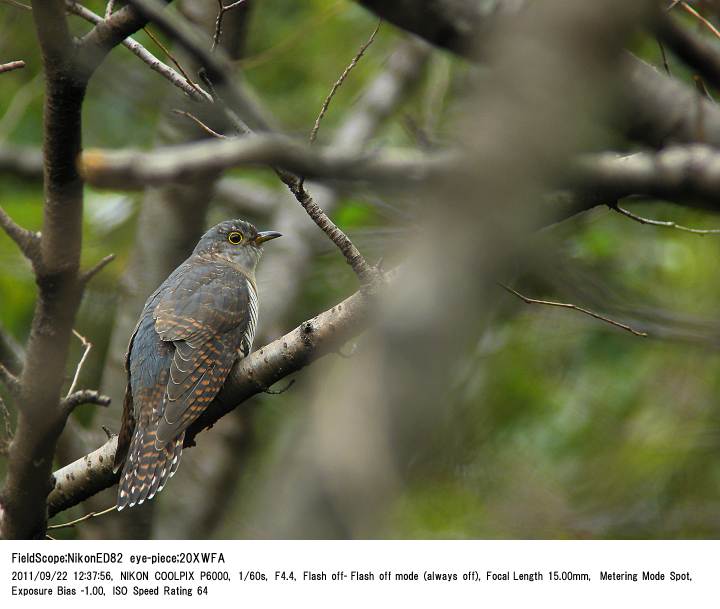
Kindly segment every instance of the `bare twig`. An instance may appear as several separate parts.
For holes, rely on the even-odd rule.
[[[21,60],[13,61],[4,64],[0,64],[0,74],[3,73],[12,71],[23,68],[26,66],[25,62]]]
[[[24,255],[36,266],[40,261],[40,233],[30,231],[21,227],[14,222],[0,206],[0,227],[4,229],[5,233],[13,240]]]
[[[373,42],[383,21],[378,19],[378,23],[367,41],[364,43],[332,87],[328,95],[323,102],[321,109],[316,119],[308,141],[312,144],[316,139],[320,124],[327,111],[330,104],[334,96],[349,74],[356,66],[366,51]]]
[[[114,0],[108,0],[106,7],[105,14],[105,19],[109,18],[112,14],[114,9]]]
[[[579,306],[573,304],[534,299],[525,296],[505,284],[499,283],[502,288],[519,298],[527,304],[535,304],[570,309],[574,310],[629,332],[636,336],[643,337],[648,337],[647,333],[636,330],[629,326]]]
[[[173,63],[181,74],[185,77],[186,81],[197,91],[202,95],[205,93],[189,76],[186,70],[182,66],[169,49],[146,27],[143,30]]]
[[[80,390],[66,396],[61,402],[60,407],[67,417],[77,406],[85,404],[92,404],[104,407],[111,405],[111,398],[102,394],[95,390]]]
[[[695,18],[712,33],[715,37],[720,38],[720,32],[712,23],[699,13],[685,1],[679,2],[681,8],[687,13],[691,15]]]
[[[96,275],[101,271],[111,262],[115,259],[115,254],[109,254],[101,259],[101,260],[89,269],[82,274],[80,279],[81,283],[86,284]]]
[[[222,32],[222,20],[226,12],[239,6],[245,2],[245,0],[238,0],[228,5],[224,5],[222,0],[217,0],[219,7],[218,14],[216,19],[215,28],[212,41],[211,51],[215,51],[219,43]]]
[[[83,336],[73,329],[72,332],[82,343],[84,351],[79,361],[72,381],[68,392],[65,397],[65,402],[69,399],[75,388],[83,365],[93,345]]]
[[[639,223],[647,225],[672,228],[683,231],[699,235],[720,234],[720,229],[699,229],[691,228],[680,225],[673,221],[663,221],[642,217],[616,204],[610,204],[609,207],[616,212],[633,220]]]
[[[204,131],[211,136],[220,139],[227,139],[227,136],[217,132],[211,128],[197,117],[190,112],[178,109],[174,109],[170,112],[188,118],[194,122]]]
[[[99,512],[91,512],[81,517],[71,521],[64,523],[47,526],[47,530],[55,530],[65,528],[73,527],[78,524],[85,521],[104,515],[116,510],[116,505],[106,509]]]

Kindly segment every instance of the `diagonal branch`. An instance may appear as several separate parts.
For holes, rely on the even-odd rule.
[[[197,101],[211,101],[210,96],[195,83],[190,82],[188,78],[161,61],[142,45],[131,37],[127,37],[120,42],[153,70],[162,76],[172,84],[180,89],[191,98]],[[69,12],[97,25],[105,21],[101,16],[72,0],[68,0],[66,5]]]
[[[500,287],[521,300],[527,304],[534,304],[552,307],[562,308],[574,310],[599,320],[628,332],[636,336],[643,337],[649,336],[646,332],[639,331],[626,324],[619,322],[580,306],[574,304],[530,298],[504,284],[500,283]]]
[[[317,204],[304,188],[303,181],[295,175],[282,171],[276,171],[280,178],[288,187],[297,200],[313,221],[328,237],[338,248],[363,285],[368,284],[377,276],[378,272],[369,265],[363,256],[347,235],[335,224],[331,220]]]
[[[81,284],[85,285],[115,259],[115,254],[109,254],[101,259],[101,260],[86,271],[81,274],[80,279]]]
[[[0,225],[7,235],[13,240],[24,255],[35,266],[39,265],[40,261],[40,233],[30,231],[21,227],[14,222],[0,206]]]
[[[17,60],[2,64],[0,64],[0,74],[3,73],[13,71],[19,69],[25,68],[25,62],[21,60]]]
[[[349,74],[357,65],[364,54],[373,42],[383,21],[379,20],[367,41],[361,46],[359,50],[337,80],[333,85],[329,93],[323,103],[320,111],[316,119],[309,138],[311,144],[315,142],[320,126],[320,124],[327,111],[332,100],[340,86],[344,83]]]

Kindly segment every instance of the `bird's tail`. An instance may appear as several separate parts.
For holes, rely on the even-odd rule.
[[[158,450],[155,445],[156,431],[136,431],[129,448],[128,454],[119,483],[117,506],[118,510],[140,504],[154,497],[156,493],[161,491],[169,478],[175,473],[178,468],[184,440],[184,433]]]

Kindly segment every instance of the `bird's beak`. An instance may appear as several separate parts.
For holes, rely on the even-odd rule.
[[[282,234],[278,232],[274,231],[262,231],[258,233],[255,242],[258,246],[265,242],[282,236]]]

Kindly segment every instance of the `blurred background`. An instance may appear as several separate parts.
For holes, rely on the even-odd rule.
[[[554,272],[509,273],[506,281],[527,296],[582,305],[649,334],[645,339],[572,310],[526,304],[499,288],[490,323],[462,347],[465,365],[448,384],[431,432],[404,454],[391,502],[362,507],[374,516],[359,527],[349,525],[340,507],[325,495],[299,498],[316,480],[305,467],[315,459],[332,469],[333,451],[315,452],[312,432],[322,414],[315,398],[320,390],[342,403],[345,389],[333,381],[336,367],[350,365],[367,344],[363,336],[299,374],[286,392],[256,396],[198,438],[198,446],[185,452],[178,474],[152,503],[57,532],[57,537],[253,538],[280,537],[488,538],[711,538],[720,535],[720,419],[716,402],[720,387],[720,326],[718,322],[720,237],[638,224],[602,206],[541,230],[535,243]],[[75,328],[94,345],[82,370],[79,387],[99,388],[114,399],[108,411],[85,405],[76,412],[58,448],[58,467],[76,459],[104,442],[103,424],[117,432],[125,382],[122,357],[144,299],[191,250],[202,231],[221,220],[238,216],[286,236],[268,247],[258,272],[261,309],[256,349],[357,290],[356,279],[343,260],[270,171],[242,169],[192,186],[159,188],[133,194],[86,189],[83,257],[85,267],[112,252],[118,258],[89,285]],[[221,44],[233,58],[245,85],[286,133],[306,139],[329,89],[376,27],[377,18],[348,0],[252,1],[225,15]],[[386,24],[335,96],[320,129],[317,142],[370,152],[386,145],[433,149],[447,141],[466,89],[483,74],[463,61]],[[84,110],[84,147],[141,148],[209,137],[192,122],[171,111],[188,105],[173,88],[121,46],[113,51],[91,82]],[[24,171],[0,169],[0,204],[18,223],[37,231],[41,226],[42,179],[32,162],[42,141],[43,78],[30,12],[3,2],[0,6],[0,58],[26,60],[27,68],[3,75],[0,90],[0,154],[31,159]],[[417,207],[412,197],[355,186],[309,184],[310,191],[371,262],[390,267],[401,258],[405,240],[416,229]],[[0,235],[0,340],[3,352],[21,358],[33,311],[36,287],[29,267],[10,240]],[[720,228],[718,216],[659,202],[629,203],[635,213],[698,228]],[[209,1],[179,3],[181,12],[211,36],[218,5]],[[56,523],[114,504],[114,488],[55,518]],[[646,36],[635,39],[632,50],[651,64],[662,65],[656,40]],[[135,38],[169,63],[155,41],[142,31]],[[83,350],[79,340],[67,365],[70,380]],[[673,75],[691,82],[691,75],[670,58]],[[197,68],[177,48],[172,54],[191,72]],[[79,34],[90,26],[73,16],[70,23]],[[89,0],[85,5],[102,15],[105,4]]]

